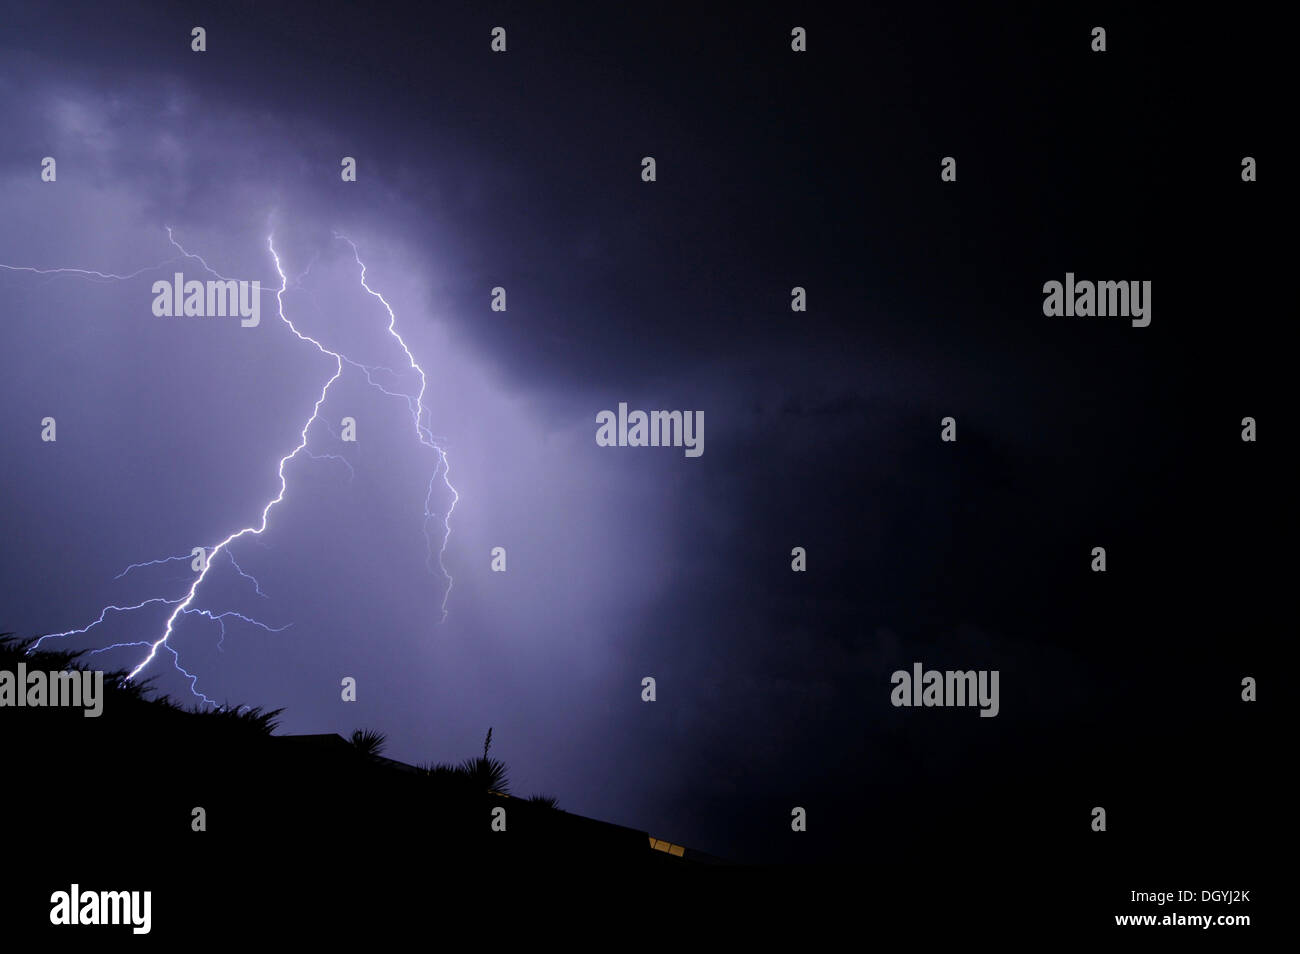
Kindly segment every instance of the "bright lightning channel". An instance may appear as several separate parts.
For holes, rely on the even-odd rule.
[[[217,704],[197,689],[197,677],[182,668],[177,650],[168,643],[181,616],[198,614],[218,623],[222,632],[218,650],[225,638],[225,618],[233,617],[271,632],[280,632],[288,626],[275,628],[238,612],[215,613],[192,605],[217,556],[224,551],[238,574],[253,583],[257,595],[265,597],[257,580],[240,567],[229,546],[245,536],[260,536],[266,529],[271,511],[283,500],[288,488],[285,466],[300,454],[315,459],[336,459],[344,463],[352,474],[352,464],[337,454],[314,454],[306,450],[309,430],[318,418],[331,386],[341,377],[344,362],[363,371],[369,384],[388,395],[407,400],[418,442],[436,452],[437,460],[425,497],[425,532],[432,568],[433,544],[427,522],[437,515],[433,501],[439,475],[453,498],[442,519],[443,534],[436,561],[447,583],[441,606],[441,620],[447,619],[447,605],[454,581],[444,562],[451,531],[450,518],[460,497],[450,480],[447,452],[428,426],[433,414],[424,403],[428,377],[396,329],[396,315],[387,301],[366,283],[366,268],[355,242],[336,232],[334,237],[349,244],[360,270],[361,287],[383,305],[389,316],[388,331],[404,351],[410,368],[418,373],[421,385],[416,395],[389,390],[373,378],[376,372],[398,373],[389,368],[364,365],[328,348],[311,336],[301,333],[284,312],[283,296],[289,284],[271,235],[266,241],[282,284],[276,292],[277,314],[294,335],[334,360],[335,368],[318,395],[311,414],[301,429],[298,444],[280,459],[277,471],[280,482],[279,493],[264,505],[258,523],[237,530],[207,550],[197,574],[184,597],[177,599],[151,598],[129,606],[106,605],[97,619],[82,628],[40,636],[29,651],[35,651],[44,640],[83,634],[105,621],[109,612],[129,612],[159,603],[173,607],[159,639],[117,643],[91,651],[96,654],[116,649],[148,646],[148,651],[126,678],[133,681],[155,658],[163,647],[171,653],[175,668],[188,679],[191,692],[208,705]],[[227,281],[200,256],[185,249],[167,227],[168,239],[182,254],[124,276],[79,268],[40,269],[0,264],[0,269],[45,274],[73,274],[97,280],[123,281],[184,258],[196,259],[210,274]],[[120,579],[133,570],[189,558],[188,554],[131,564],[113,579]],[[315,257],[295,283],[300,283],[315,262]]]

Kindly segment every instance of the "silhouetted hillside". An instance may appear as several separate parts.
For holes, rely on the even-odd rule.
[[[448,862],[542,861],[562,856],[569,862],[657,866],[716,860],[660,845],[646,833],[562,811],[546,796],[527,798],[508,795],[505,766],[486,754],[458,765],[412,766],[382,757],[383,735],[359,730],[350,742],[337,735],[274,736],[278,712],[254,708],[184,709],[165,699],[150,698],[145,683],[123,683],[120,673],[105,673],[102,715],[88,719],[81,708],[0,708],[0,728],[8,764],[22,767],[15,777],[22,824],[19,835],[33,844],[68,842],[69,835],[151,856],[159,863],[209,864],[223,871],[238,870],[240,858],[276,858],[295,866],[383,863],[398,846],[417,844]],[[21,662],[29,672],[88,668],[77,653],[39,651],[27,656],[26,644],[7,637],[0,638],[0,669],[15,672]],[[206,832],[192,830],[195,808],[204,809]],[[495,809],[504,809],[504,831],[492,829]]]

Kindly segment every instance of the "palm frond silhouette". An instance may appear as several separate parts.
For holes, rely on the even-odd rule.
[[[502,794],[509,794],[508,769],[502,761],[485,757],[469,759],[461,763],[459,770],[472,784],[475,790],[484,793],[494,792]]]
[[[368,729],[357,729],[352,733],[350,741],[359,755],[368,760],[375,760],[381,755],[386,745],[386,735],[377,731]]]

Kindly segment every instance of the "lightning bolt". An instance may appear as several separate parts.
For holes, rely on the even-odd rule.
[[[455,581],[445,566],[445,553],[451,532],[450,523],[459,495],[449,480],[450,467],[445,449],[434,436],[426,419],[432,420],[431,411],[424,405],[424,396],[427,389],[427,377],[396,328],[396,317],[392,308],[382,295],[370,287],[366,281],[366,265],[362,262],[356,244],[342,234],[335,232],[335,238],[345,242],[351,247],[356,262],[360,268],[360,282],[363,288],[383,305],[390,318],[388,332],[399,344],[407,358],[410,368],[418,373],[421,387],[415,396],[397,394],[382,387],[373,378],[373,371],[384,370],[396,375],[391,369],[361,366],[370,384],[387,394],[406,398],[418,442],[435,451],[438,460],[428,486],[425,501],[425,536],[431,554],[433,542],[428,533],[428,521],[437,515],[433,508],[434,489],[440,473],[444,484],[452,495],[452,500],[443,517],[443,539],[438,551],[438,565],[447,583],[441,607],[442,621],[447,618],[447,604]]]
[[[96,270],[65,267],[50,269],[41,269],[23,266],[13,266],[0,263],[0,270],[15,272],[24,272],[45,275],[69,274],[101,281],[125,281],[136,277],[146,272],[151,271],[180,260],[181,256],[175,256],[155,265],[147,266],[127,275],[120,275],[102,272]]]
[[[362,371],[368,383],[385,394],[407,400],[418,442],[434,451],[438,458],[428,485],[424,505],[424,529],[432,572],[434,542],[429,533],[429,521],[438,515],[433,501],[439,476],[453,498],[442,519],[442,538],[436,561],[447,583],[441,605],[441,621],[447,618],[447,605],[454,581],[444,562],[451,531],[450,519],[459,495],[449,480],[449,464],[445,448],[429,427],[433,415],[424,402],[428,378],[396,328],[396,315],[386,299],[366,283],[366,267],[354,242],[337,232],[334,237],[349,244],[360,270],[360,282],[365,291],[381,303],[389,315],[388,331],[402,349],[410,368],[419,375],[420,387],[415,395],[387,389],[374,378],[381,371],[399,377],[393,369],[362,364],[326,347],[315,338],[300,331],[285,313],[283,296],[290,285],[274,245],[274,235],[268,236],[267,246],[280,279],[280,288],[275,290],[278,316],[295,336],[332,360],[335,367],[318,394],[309,417],[300,429],[298,443],[280,459],[277,470],[280,486],[277,494],[263,506],[258,522],[234,531],[206,551],[201,566],[185,595],[176,599],[156,597],[128,606],[110,605],[103,608],[97,619],[84,627],[39,637],[28,652],[34,652],[44,640],[84,634],[104,622],[110,612],[125,613],[160,604],[173,607],[159,638],[112,644],[92,651],[92,655],[116,649],[149,647],[147,652],[125,678],[133,681],[165,649],[172,654],[174,667],[188,680],[191,693],[208,705],[217,704],[197,689],[197,677],[181,666],[179,654],[170,642],[181,616],[198,615],[218,623],[222,636],[216,647],[220,650],[225,638],[225,619],[232,617],[274,633],[288,627],[273,627],[235,611],[216,613],[193,605],[218,555],[224,552],[238,574],[252,583],[258,596],[266,598],[257,580],[238,565],[230,546],[239,539],[260,537],[266,530],[272,510],[284,499],[288,486],[284,467],[298,456],[342,461],[355,477],[351,463],[338,454],[314,454],[307,450],[309,431],[318,420],[332,385],[342,376],[345,363]],[[125,275],[75,268],[40,269],[0,264],[0,269],[41,274],[72,274],[98,281],[124,281],[184,258],[194,259],[217,278],[229,281],[198,255],[185,249],[175,238],[171,227],[167,227],[168,240],[181,255]],[[131,564],[115,577],[116,581],[136,569],[187,559],[190,553]],[[315,256],[293,284],[298,285],[317,261]]]

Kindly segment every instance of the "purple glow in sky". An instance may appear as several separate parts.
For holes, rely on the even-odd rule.
[[[288,187],[263,188],[261,163],[212,188],[241,196],[188,217],[183,202],[158,215],[157,195],[209,192],[192,168],[205,162],[204,142],[259,140],[255,118],[207,119],[173,89],[165,115],[200,126],[181,143],[165,131],[132,135],[129,122],[149,125],[139,112],[85,90],[64,89],[48,103],[58,155],[94,157],[94,176],[76,176],[65,158],[55,190],[33,191],[16,172],[8,185],[31,231],[5,236],[3,296],[22,328],[11,353],[33,371],[57,355],[86,398],[73,400],[17,379],[13,400],[46,404],[58,423],[57,470],[96,479],[75,489],[38,466],[15,481],[47,486],[24,531],[62,564],[47,590],[10,604],[14,626],[37,627],[71,646],[107,649],[96,662],[127,668],[177,698],[287,706],[286,731],[349,731],[361,723],[385,726],[394,758],[454,757],[457,737],[475,741],[492,724],[525,785],[558,788],[540,754],[542,737],[578,735],[554,694],[580,699],[609,672],[620,614],[663,593],[662,533],[618,530],[622,494],[639,486],[652,514],[666,499],[632,468],[593,453],[587,407],[575,414],[508,381],[454,332],[434,255],[393,240],[402,225],[344,213],[319,226],[321,208]],[[154,317],[152,284],[177,272],[200,282],[216,276],[261,283],[266,321],[243,328],[238,318]],[[105,183],[114,167],[134,166],[140,154],[155,174],[128,185]],[[358,703],[350,709],[337,704],[342,677],[358,678]],[[507,547],[509,573],[488,573],[491,547]],[[588,568],[596,564],[619,583],[592,588]],[[207,547],[207,563],[198,574],[190,570],[191,546]],[[55,629],[38,624],[62,586]],[[357,442],[339,441],[344,417],[356,420]],[[297,153],[288,148],[276,161],[291,168]],[[92,263],[85,273],[54,270]]]

